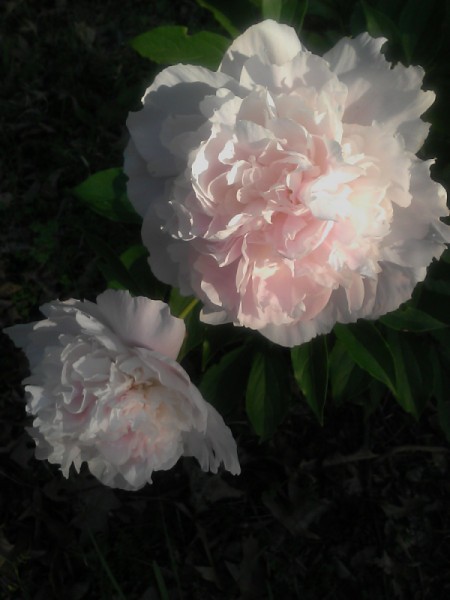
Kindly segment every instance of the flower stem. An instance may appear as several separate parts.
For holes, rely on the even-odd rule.
[[[184,319],[187,317],[197,304],[199,302],[198,299],[193,299],[185,308],[180,314],[179,317],[180,319]]]

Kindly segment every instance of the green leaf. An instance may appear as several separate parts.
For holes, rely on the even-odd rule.
[[[308,50],[317,54],[323,54],[336,44],[338,40],[342,37],[341,33],[333,30],[329,30],[318,33],[314,31],[309,31],[305,29],[302,34],[302,41],[308,49]]]
[[[388,338],[389,344],[394,360],[396,381],[394,395],[396,400],[404,410],[412,415],[417,419],[419,418],[431,393],[431,388],[429,381],[425,381],[421,371],[429,377],[432,373],[426,373],[427,367],[427,356],[420,357],[420,363],[414,349],[414,336],[403,334],[401,335],[393,331],[388,331]],[[423,342],[421,346],[423,348]]]
[[[137,282],[141,291],[141,294],[153,299],[162,300],[167,296],[169,290],[169,286],[161,282],[155,277],[150,269],[148,261],[148,251],[144,246],[137,244],[129,248],[120,255],[120,260],[127,270],[135,282]]]
[[[79,200],[85,203],[90,209],[104,217],[114,221],[140,224],[142,220],[140,216],[136,213],[129,201],[126,194],[126,177],[121,168],[112,168],[95,173],[70,191]]]
[[[270,393],[266,388],[268,387],[266,358],[263,353],[257,353],[254,358],[247,385],[246,396],[246,412],[255,431],[260,437],[264,439],[270,435],[268,433],[271,428],[273,415],[272,410],[273,402],[270,397]]]
[[[139,244],[137,244],[130,247],[121,254],[121,260],[124,266],[129,270],[139,259],[143,257],[147,258],[149,256],[148,251],[145,247]]]
[[[408,306],[406,308],[397,310],[381,317],[380,322],[384,325],[392,329],[400,331],[423,332],[431,331],[439,329],[446,328],[446,324],[432,317],[419,309]]]
[[[444,359],[450,363],[450,331],[448,328],[445,330],[437,330],[430,333],[430,336],[438,343],[439,347],[439,355]]]
[[[367,31],[374,37],[385,36],[392,41],[399,39],[400,35],[397,27],[393,21],[384,13],[378,10],[363,0],[361,0],[361,4],[366,22]]]
[[[401,37],[406,57],[409,63],[411,62],[414,51],[422,34],[426,27],[429,20],[435,9],[435,0],[420,1],[414,0],[410,0],[404,7],[400,16],[399,27],[402,33]]]
[[[446,282],[437,281],[433,283],[433,292],[429,288],[423,289],[417,303],[417,308],[431,317],[448,325],[450,325],[450,312],[449,307],[450,299],[446,289]],[[442,284],[439,291],[434,291],[438,289],[438,284]]]
[[[212,13],[217,21],[216,12],[220,12],[232,25],[236,29],[235,33],[232,33],[233,37],[239,34],[253,24],[261,20],[260,17],[261,0],[255,2],[251,0],[206,0],[204,7]]]
[[[346,349],[345,345],[337,339],[329,358],[329,376],[332,398],[335,404],[340,404],[354,399],[366,392],[370,384],[369,377],[368,373],[360,368],[355,362]]]
[[[185,317],[184,320],[186,328],[186,335],[177,360],[180,361],[192,350],[201,345],[205,338],[206,329],[206,325],[199,320],[201,305],[197,301],[194,307]]]
[[[378,380],[372,379],[369,386],[368,391],[368,395],[361,400],[360,404],[363,409],[366,422],[369,418],[380,406],[382,401],[385,397],[387,392],[386,387],[380,382]]]
[[[278,21],[280,18],[282,7],[282,0],[262,0],[261,8],[262,10],[262,15],[263,19],[272,19]]]
[[[378,10],[388,16],[396,22],[398,22],[400,15],[405,3],[405,0],[378,0],[376,3]]]
[[[196,300],[193,296],[182,296],[177,288],[172,288],[171,290],[168,304],[169,304],[172,315],[179,317],[189,306],[193,304]]]
[[[391,391],[395,393],[395,369],[391,352],[383,337],[374,325],[366,321],[361,320],[355,325],[345,325],[339,324],[335,325],[334,331],[338,339],[342,342],[353,359],[362,369],[366,371],[372,376],[388,386]]]
[[[230,323],[220,325],[216,325],[211,327],[207,327],[205,333],[205,339],[202,350],[202,370],[204,371],[208,366],[216,361],[219,356],[221,356],[226,348],[231,348],[245,344],[247,340],[251,338],[251,334],[243,328],[237,327]]]
[[[170,295],[168,303],[170,308],[171,314],[184,320],[187,332],[187,334],[179,353],[178,360],[180,361],[192,350],[203,342],[205,335],[206,326],[198,320],[201,307],[198,300],[192,296],[182,296],[177,288],[171,288]]]
[[[108,284],[108,287],[115,289],[128,289],[134,296],[143,296],[155,299],[163,299],[168,291],[169,287],[156,279],[152,273],[147,262],[148,252],[142,245],[136,245],[132,246],[126,250],[119,256],[115,252],[104,240],[90,233],[83,231],[89,245],[98,257],[99,261],[98,266]]]
[[[109,245],[100,238],[84,231],[84,235],[89,245],[100,259],[99,267],[106,280],[108,283],[108,287],[116,289],[128,289],[134,295],[142,295],[142,291],[140,285],[131,275],[120,259]]]
[[[337,339],[330,355],[329,364],[329,375],[333,400],[340,402],[344,399],[348,399],[351,395],[348,391],[348,386],[352,372],[354,371],[356,364],[346,349],[345,345]]]
[[[233,411],[243,397],[246,386],[249,368],[251,360],[251,354],[246,346],[241,346],[224,355],[218,362],[210,367],[205,373],[202,378],[199,388],[204,398],[214,406],[223,416]]]
[[[340,16],[339,11],[337,7],[335,2],[330,3],[325,0],[310,0],[309,5],[309,12],[313,15],[329,21],[334,24],[339,22]]]
[[[446,249],[442,254],[439,260],[440,261],[446,264],[450,264],[450,249],[448,248],[446,248]],[[450,8],[449,10],[449,15],[450,13]]]
[[[284,23],[291,24],[296,30],[298,34],[303,26],[304,19],[308,10],[309,2],[308,0],[284,0],[281,13],[281,21]]]
[[[234,26],[229,18],[225,14],[212,4],[203,0],[196,0],[198,5],[207,10],[210,11],[218,23],[234,38],[238,36],[240,32],[239,29]]]
[[[438,294],[442,294],[450,297],[450,278],[448,275],[447,277],[435,278],[437,279],[427,278],[424,282],[424,286],[427,291],[435,292]]]
[[[131,40],[132,47],[142,56],[160,64],[172,64],[183,63],[196,64],[211,68],[216,69],[230,44],[230,40],[224,36],[211,32],[203,31],[189,36],[186,27],[178,26],[162,26],[140,35]]]
[[[323,424],[323,413],[327,395],[328,385],[328,358],[327,341],[325,336],[320,336],[305,344],[291,349],[291,359],[295,378],[310,407],[321,425]]]
[[[184,320],[186,328],[186,336],[178,356],[179,362],[192,350],[203,342],[205,336],[206,326],[200,322],[199,315],[201,309],[201,305],[196,297],[190,296],[186,297],[181,295],[177,288],[171,288],[168,304],[170,308],[171,314]]]
[[[274,433],[286,415],[290,404],[290,396],[287,384],[288,380],[285,361],[277,352],[271,352],[270,356],[265,352],[257,352],[254,356],[248,380],[246,391],[246,411],[253,428],[262,441],[269,439]]]

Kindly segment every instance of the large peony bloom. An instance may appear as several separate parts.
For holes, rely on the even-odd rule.
[[[104,484],[125,489],[138,489],[150,482],[153,471],[171,469],[182,455],[197,457],[202,469],[216,472],[221,461],[234,475],[240,472],[235,442],[230,431],[214,408],[205,402],[182,367],[175,361],[185,334],[184,321],[171,316],[167,304],[141,297],[132,298],[128,292],[109,290],[98,296],[96,303],[71,299],[64,302],[55,301],[43,306],[41,310],[47,318],[39,322],[11,327],[5,331],[18,346],[24,349],[30,362],[31,375],[25,382],[29,398],[27,408],[35,417],[32,433],[37,445],[36,456],[61,465],[63,474],[67,477],[72,463],[78,472],[82,463],[86,462],[91,472]]]
[[[301,44],[292,28],[269,21],[253,26],[233,42],[216,73],[190,64],[166,68],[146,91],[142,110],[129,116],[128,125],[131,137],[125,156],[129,196],[137,211],[144,217],[142,237],[150,252],[150,266],[160,280],[180,288],[182,294],[198,296],[204,304],[202,320],[209,323],[231,322],[257,330],[280,345],[293,346],[330,331],[335,322],[351,322],[361,317],[374,319],[408,300],[416,283],[424,279],[429,262],[441,254],[450,235],[439,219],[447,214],[444,188],[430,179],[430,162],[415,157],[429,129],[419,116],[434,102],[434,92],[421,90],[423,69],[389,64],[380,52],[385,40],[363,34],[354,39],[345,38],[322,57],[311,54]]]

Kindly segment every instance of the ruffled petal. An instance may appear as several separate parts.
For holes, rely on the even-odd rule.
[[[166,88],[173,87],[183,83],[194,84],[194,87],[200,86],[204,89],[218,89],[223,87],[235,90],[239,89],[237,82],[227,74],[219,71],[215,72],[203,67],[190,65],[178,64],[167,68],[157,75],[152,85],[148,87],[142,99],[144,104],[154,101],[152,93],[157,91],[159,93]],[[182,109],[184,97],[172,97],[172,103],[168,105],[172,108]],[[161,102],[158,102],[158,106],[162,106]],[[180,90],[186,88],[176,88]],[[165,97],[170,99],[170,96]]]
[[[365,32],[354,39],[346,38],[339,41],[324,57],[330,64],[331,69],[348,88],[348,93],[343,121],[363,125],[371,125],[374,121],[391,128],[393,133],[397,131],[406,133],[405,138],[406,149],[412,152],[416,152],[427,131],[419,117],[434,103],[435,93],[421,90],[424,72],[421,67],[405,67],[399,63],[393,67],[386,60],[380,50],[386,40],[383,38],[373,39]]]
[[[176,359],[184,339],[185,333],[185,326],[183,320],[173,317],[167,304],[160,301],[150,300],[144,297],[131,297],[128,291],[119,291],[107,290],[98,296],[97,303],[111,329],[117,334],[126,345],[147,348],[158,352],[163,355]]]
[[[241,35],[235,39],[226,53],[218,70],[228,75],[239,81],[242,69],[247,59],[253,56],[258,56],[263,63],[281,65],[290,61],[302,50],[302,46],[294,30],[290,27],[279,24],[272,20],[267,20],[249,28]]]
[[[137,150],[133,140],[130,140],[124,154],[124,172],[128,176],[127,189],[128,198],[138,214],[145,218],[148,209],[155,203],[163,199],[166,183],[166,179],[161,177],[151,177],[147,169],[147,164]],[[152,191],[151,199],[149,198],[149,187]]]
[[[229,428],[225,424],[222,418],[219,414],[209,403],[207,406],[208,411],[206,431],[199,431],[193,430],[185,434],[184,439],[184,456],[194,456],[198,461],[203,471],[210,471],[216,474],[219,467],[222,463],[227,471],[234,475],[240,474],[241,470],[238,458],[236,443]]]

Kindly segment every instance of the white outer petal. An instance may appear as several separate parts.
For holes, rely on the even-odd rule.
[[[151,100],[151,94],[162,87],[172,87],[181,83],[188,83],[205,84],[212,89],[218,89],[224,87],[235,90],[239,89],[237,82],[227,74],[219,71],[215,72],[203,67],[190,65],[178,64],[167,68],[157,75],[153,83],[147,88],[142,100],[144,105]],[[180,109],[183,106],[181,97],[180,102]]]
[[[427,131],[419,117],[434,103],[435,93],[421,90],[424,72],[421,67],[408,67],[398,64],[392,68],[380,51],[386,39],[382,38],[375,39],[365,32],[354,39],[344,38],[323,56],[330,64],[331,69],[348,88],[348,94],[343,122],[370,125],[375,121],[391,127],[393,132],[405,133],[406,149],[415,153],[425,138]]]
[[[209,471],[216,473],[221,463],[223,463],[226,470],[234,475],[238,475],[241,471],[238,458],[236,443],[229,428],[225,424],[222,418],[215,408],[207,403],[207,409],[208,413],[206,430],[203,432],[193,430],[185,434],[184,439],[184,456],[194,456],[198,461],[203,471]]]
[[[151,177],[147,169],[147,164],[138,151],[132,139],[130,140],[124,154],[124,172],[128,176],[127,189],[128,197],[134,208],[138,214],[144,217],[153,203],[160,201],[164,196],[165,188],[167,179],[161,178]],[[151,190],[151,195],[148,191]]]
[[[196,148],[202,139],[201,124],[207,122],[201,111],[201,103],[206,96],[215,95],[218,88],[227,88],[237,93],[241,90],[239,84],[223,73],[212,72],[205,68],[187,65],[175,65],[162,71],[146,91],[142,101],[144,105],[140,111],[129,113],[127,124],[131,137],[125,152],[124,170],[129,179],[127,186],[129,198],[138,214],[144,216],[153,203],[163,197],[167,178],[174,177],[181,173],[186,166],[189,150]]]
[[[142,228],[142,236],[143,244],[149,249],[150,255],[148,261],[154,275],[162,282],[179,288],[180,293],[185,296],[189,296],[195,293],[190,284],[190,270],[188,261],[186,259],[186,254],[189,250],[185,243],[174,238],[162,229],[163,220],[160,220],[156,214],[150,214],[144,220]],[[164,252],[159,251],[162,248],[166,248]]]
[[[243,34],[236,38],[226,53],[219,68],[219,72],[225,73],[239,81],[242,69],[247,59],[253,56],[258,56],[263,63],[281,65],[290,61],[303,49],[294,29],[288,26],[279,24],[272,20],[266,20],[247,29]]]
[[[131,297],[128,291],[107,290],[97,297],[97,303],[103,314],[105,320],[111,328],[127,346],[148,348],[168,357],[176,359],[184,339],[185,333],[184,321],[171,315],[168,305],[160,301],[151,300],[144,297]]]

